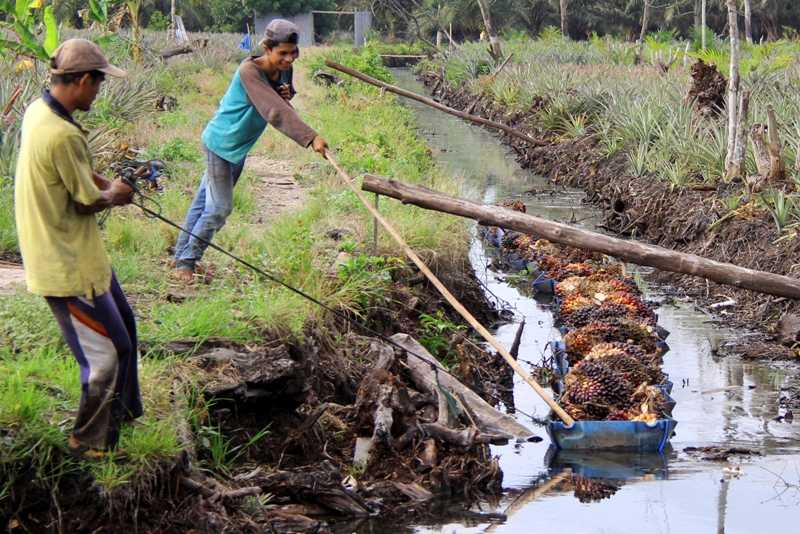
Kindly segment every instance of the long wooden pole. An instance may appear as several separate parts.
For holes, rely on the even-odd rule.
[[[746,268],[664,248],[633,241],[620,239],[555,222],[501,207],[481,204],[451,196],[428,189],[366,174],[362,184],[362,189],[394,198],[423,208],[447,213],[477,220],[482,224],[491,225],[539,236],[553,242],[607,254],[632,263],[657,268],[661,270],[697,276],[722,284],[787,298],[800,299],[800,279]]]
[[[436,288],[453,308],[493,347],[521,378],[526,381],[568,427],[575,423],[573,418],[563,410],[560,406],[513,357],[500,341],[487,330],[458,300],[410,247],[396,230],[370,203],[364,195],[354,184],[352,179],[342,168],[330,152],[325,156],[361,202],[371,214],[401,247],[404,252]]]
[[[545,143],[515,129],[500,123],[479,117],[451,108],[431,99],[401,88],[376,79],[358,71],[326,59],[326,65],[331,68],[352,76],[360,80],[385,90],[422,103],[447,113],[480,125],[497,129],[502,131],[509,135],[530,143],[535,146],[543,146]]]

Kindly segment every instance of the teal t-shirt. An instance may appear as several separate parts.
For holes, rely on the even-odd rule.
[[[218,109],[213,117],[204,130],[202,140],[206,148],[225,160],[235,164],[242,162],[265,130],[268,124],[250,100],[240,77],[238,68],[226,92],[222,98]],[[281,72],[281,78],[276,82],[271,82],[265,74],[261,74],[265,82],[274,87],[286,83],[291,85],[292,77],[292,71]]]

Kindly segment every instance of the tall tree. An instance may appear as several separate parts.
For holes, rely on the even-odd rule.
[[[707,47],[706,37],[707,21],[707,0],[701,0],[701,45],[704,51]]]
[[[568,4],[569,0],[560,0],[560,20],[561,32],[563,36],[567,38],[569,37],[568,18]]]
[[[752,30],[752,17],[751,0],[744,0],[744,15],[745,33],[745,37],[748,43],[753,43]]]
[[[739,38],[737,0],[726,0],[731,49],[730,68],[727,105],[728,117],[728,138],[726,160],[726,174],[728,178],[733,178],[741,175],[742,159],[737,151],[738,128],[740,124],[738,112],[740,103],[739,98],[740,82],[739,59],[740,45]]]
[[[503,58],[502,50],[500,42],[495,32],[492,22],[491,13],[488,5],[487,0],[477,0],[479,5],[489,41],[490,48],[490,52],[495,61],[499,63]]]
[[[644,4],[643,10],[642,23],[635,63],[637,64],[641,63],[645,43],[645,39],[650,16],[651,4],[650,0],[643,0]]]

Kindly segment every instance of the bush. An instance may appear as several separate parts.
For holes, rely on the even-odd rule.
[[[151,30],[158,31],[163,31],[167,30],[170,26],[170,18],[166,15],[160,11],[156,10],[150,16],[147,27]]]

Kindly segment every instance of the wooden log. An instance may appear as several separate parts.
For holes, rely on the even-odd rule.
[[[193,53],[195,49],[188,45],[184,45],[179,47],[175,47],[161,52],[160,56],[162,60],[166,60],[172,57],[180,55]]]
[[[523,439],[530,437],[533,433],[514,419],[514,418],[495,409],[474,392],[461,383],[453,376],[444,372],[436,372],[445,368],[420,344],[413,338],[406,334],[396,334],[390,339],[408,350],[425,358],[408,357],[407,365],[412,380],[417,388],[433,395],[438,395],[438,387],[444,388],[461,401],[464,406],[468,407],[470,415],[475,419],[476,426],[484,433],[499,435],[503,434]]]
[[[385,90],[396,94],[425,104],[439,110],[480,125],[500,130],[509,135],[527,142],[535,146],[545,146],[545,142],[535,139],[528,135],[520,131],[500,123],[472,115],[449,107],[439,103],[431,99],[381,81],[371,77],[358,71],[326,59],[326,65],[329,67],[354,77],[360,80]]]
[[[631,240],[624,240],[585,230],[496,206],[485,205],[443,194],[432,190],[374,176],[366,175],[362,185],[363,190],[388,196],[419,207],[447,213],[477,220],[480,224],[491,225],[535,235],[553,242],[579,248],[603,253],[635,264],[654,267],[666,271],[702,277],[721,284],[787,298],[800,299],[800,279],[746,268]]]

